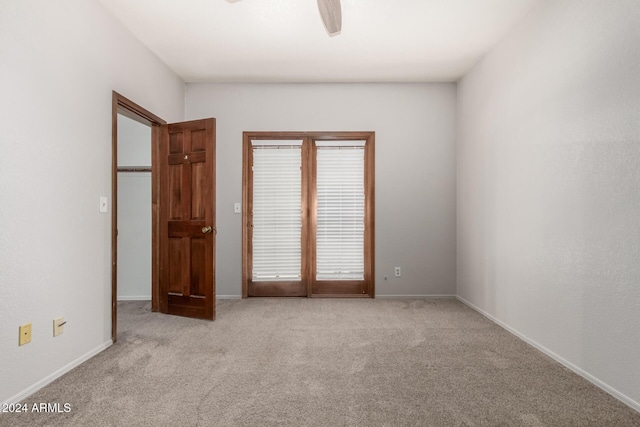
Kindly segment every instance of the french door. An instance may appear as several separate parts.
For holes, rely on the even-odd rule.
[[[373,263],[374,255],[374,132],[245,132],[243,140],[243,297],[256,296],[319,296],[374,297]]]

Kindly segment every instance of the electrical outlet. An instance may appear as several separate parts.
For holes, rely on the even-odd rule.
[[[395,277],[401,277],[401,267],[395,267]]]
[[[19,326],[19,346],[21,346],[30,342],[31,342],[32,328],[32,323],[28,323],[23,325]]]
[[[55,337],[63,333],[64,331],[64,326],[66,322],[63,317],[60,317],[53,320],[53,336]]]

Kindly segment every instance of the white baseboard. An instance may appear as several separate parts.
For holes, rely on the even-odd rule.
[[[242,296],[240,295],[216,295],[216,299],[223,300],[227,300],[232,299],[230,300],[238,299],[242,299]]]
[[[456,298],[456,295],[443,294],[429,295],[430,294],[424,295],[380,295],[378,294],[374,297],[377,299],[415,299],[438,298],[444,298],[442,299],[451,298]]]
[[[609,394],[640,413],[640,403],[635,401],[582,369],[530,338],[509,326],[483,310],[461,297],[456,295],[457,300],[461,302],[524,341],[537,349],[572,371],[590,382]]]
[[[13,396],[1,404],[8,404],[17,403],[28,397],[52,382],[73,369],[99,353],[113,345],[113,341],[110,339],[92,350],[71,362],[19,393]]]
[[[119,296],[117,297],[117,301],[151,301],[151,295],[143,295],[139,296]]]

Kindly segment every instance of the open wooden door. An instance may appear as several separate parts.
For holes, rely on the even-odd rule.
[[[159,240],[159,311],[163,313],[213,320],[215,316],[215,243],[216,234],[215,221],[215,119],[200,120],[162,125],[159,150],[159,193],[160,197]]]

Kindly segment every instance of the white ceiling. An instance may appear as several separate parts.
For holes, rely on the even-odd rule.
[[[321,21],[316,0],[244,0],[233,3],[222,0],[99,0],[105,7],[164,62],[187,82],[410,82],[457,81],[539,0],[342,0],[343,22],[341,34],[329,38]]]

